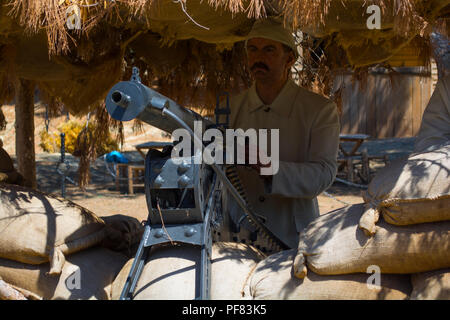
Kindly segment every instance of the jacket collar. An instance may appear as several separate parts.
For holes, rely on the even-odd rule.
[[[248,103],[248,109],[249,113],[255,113],[253,112],[263,111],[266,107],[270,107],[272,112],[280,115],[285,117],[289,117],[293,108],[298,91],[298,86],[289,78],[280,92],[273,102],[269,105],[265,105],[261,100],[257,93],[255,83],[251,86],[249,90]]]

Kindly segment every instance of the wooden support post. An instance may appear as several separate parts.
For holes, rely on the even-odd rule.
[[[133,168],[131,165],[127,167],[128,171],[128,192],[129,194],[133,194],[134,193],[133,184]]]
[[[347,177],[348,181],[353,182],[354,182],[353,164],[353,162],[351,158],[348,158],[347,161]]]
[[[384,161],[385,166],[387,166],[389,163],[389,156],[388,155],[384,155],[383,159]]]
[[[116,166],[116,177],[115,179],[116,191],[120,191],[120,166],[118,163]]]
[[[139,173],[145,171],[145,166],[139,165],[126,164],[122,164],[118,163],[116,169],[116,190],[120,191],[120,182],[121,180],[125,180],[127,181],[128,189],[128,194],[134,194],[134,188],[136,185],[136,181],[135,180],[140,177]],[[137,183],[139,185],[141,185],[138,180]],[[124,176],[126,173],[126,177]]]
[[[369,158],[366,150],[365,150],[361,152],[362,164],[362,176],[365,181],[363,182],[368,183],[370,182],[370,167]]]
[[[34,91],[35,85],[31,80],[17,79],[15,82],[15,112],[16,148],[16,155],[18,170],[21,173],[25,180],[25,186],[37,189],[35,157],[35,147],[34,132],[35,128],[34,123]]]

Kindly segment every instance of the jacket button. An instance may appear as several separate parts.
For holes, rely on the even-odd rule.
[[[264,196],[260,196],[259,199],[260,202],[264,202],[265,201],[265,197]]]

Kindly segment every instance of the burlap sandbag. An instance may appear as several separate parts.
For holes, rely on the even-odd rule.
[[[411,299],[416,300],[450,300],[450,269],[445,269],[437,270],[421,273],[411,275],[411,279],[413,287],[413,290],[411,295]]]
[[[102,246],[114,251],[118,251],[130,258],[134,256],[137,250],[137,248],[142,237],[144,229],[143,225],[136,218],[119,214],[115,215],[101,217],[106,225],[106,235],[101,244]]]
[[[143,270],[134,293],[133,300],[168,300],[193,299],[199,296],[198,283],[200,260],[200,250],[196,247],[184,244],[176,246],[165,245],[153,248]],[[252,270],[264,256],[256,249],[244,244],[220,242],[213,244],[211,270],[211,299],[220,300],[232,300],[249,298],[248,289],[245,285]],[[112,300],[119,299],[124,285],[132,264],[133,258],[123,268],[112,285]]]
[[[66,200],[28,188],[9,185],[0,185],[0,257],[30,264],[38,264],[50,262],[50,274],[59,274],[65,261],[65,255],[79,251],[99,243],[105,236],[104,222],[94,214],[70,201]]]
[[[128,258],[121,254],[101,247],[94,247],[73,254],[68,257],[59,276],[50,276],[46,274],[49,267],[48,263],[39,265],[31,265],[0,258],[0,276],[5,281],[13,285],[30,291],[40,296],[44,299],[61,299],[76,300],[80,299],[85,300],[89,299],[98,300],[109,300],[111,296],[111,284],[123,266],[126,262]]]
[[[402,275],[380,274],[380,286],[371,287],[367,284],[374,285],[373,281],[369,278],[371,274],[357,273],[359,274],[321,276],[311,272],[303,279],[295,278],[292,272],[292,262],[295,255],[295,250],[293,249],[274,254],[261,261],[255,269],[250,278],[250,294],[254,299],[289,300],[351,300],[355,299],[362,300],[406,299],[411,292],[410,275]]]
[[[366,192],[363,197],[367,205],[359,226],[369,235],[373,235],[376,229],[375,225],[381,212],[386,222],[396,225],[405,225],[450,220],[450,142],[431,151],[418,154],[413,154],[407,159],[400,159],[393,162],[378,173],[370,183]]]
[[[415,273],[443,268],[450,267],[450,221],[437,222],[406,226],[395,226],[380,220],[377,226],[377,233],[372,237],[367,237],[358,226],[359,217],[364,209],[364,204],[356,204],[329,213],[321,216],[307,226],[300,236],[297,256],[294,261],[294,271],[297,277],[302,278],[307,274],[306,266],[315,273],[323,275],[330,275],[366,272],[368,267],[372,265],[378,266],[382,273]]]

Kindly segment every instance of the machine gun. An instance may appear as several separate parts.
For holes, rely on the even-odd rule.
[[[288,249],[287,245],[277,238],[258,218],[246,201],[245,193],[232,166],[227,166],[226,172],[222,169],[223,165],[219,165],[212,162],[198,164],[194,159],[197,155],[172,159],[170,150],[157,151],[149,150],[145,160],[145,189],[147,205],[149,213],[144,232],[128,277],[123,289],[120,299],[131,299],[143,268],[151,246],[163,243],[186,243],[200,246],[201,252],[200,289],[199,299],[210,299],[210,267],[212,240],[211,227],[217,224],[217,217],[221,214],[220,199],[222,187],[226,187],[243,211],[245,217],[255,228],[258,234],[266,238],[278,250]],[[172,100],[141,84],[137,68],[133,68],[132,80],[116,83],[106,96],[106,109],[115,120],[128,121],[136,118],[170,133],[179,128],[183,128],[188,131],[193,142],[203,146],[203,140],[194,133],[194,121],[201,121],[204,129],[214,127],[213,123],[190,110],[180,106]]]

